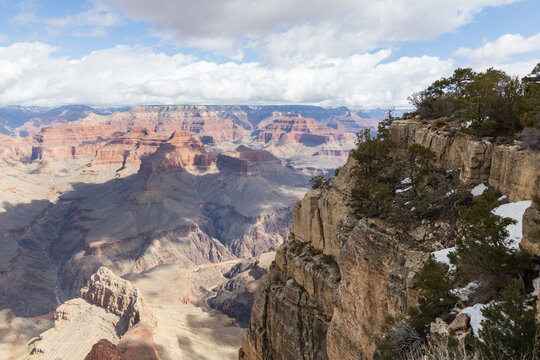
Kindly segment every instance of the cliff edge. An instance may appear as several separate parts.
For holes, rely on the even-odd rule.
[[[417,305],[417,294],[413,287],[414,277],[434,250],[442,245],[436,241],[440,234],[452,231],[453,223],[442,221],[422,227],[423,236],[403,238],[396,229],[379,219],[356,219],[347,205],[352,185],[353,160],[349,158],[348,162],[332,179],[329,185],[309,192],[293,207],[293,222],[289,238],[277,251],[275,261],[261,283],[255,298],[250,322],[242,341],[239,358],[243,360],[291,359],[371,359],[378,339],[382,338],[388,318],[402,318],[409,307]],[[471,136],[438,129],[411,120],[402,120],[393,122],[390,128],[393,150],[397,153],[406,151],[410,144],[418,143],[435,152],[437,165],[447,169],[460,169],[460,182],[466,186],[486,182],[498,189],[513,201],[528,199],[538,190],[536,181],[539,171],[540,153],[523,149],[516,145],[495,145],[487,139],[476,139]]]

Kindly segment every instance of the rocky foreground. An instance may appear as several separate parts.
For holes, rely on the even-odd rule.
[[[416,304],[417,293],[413,288],[413,279],[431,252],[445,247],[435,239],[441,239],[454,227],[444,221],[414,229],[409,238],[402,238],[394,228],[380,220],[354,218],[348,205],[353,164],[351,159],[332,180],[329,186],[309,192],[293,209],[293,224],[288,240],[277,251],[275,261],[263,278],[255,299],[249,326],[243,338],[238,358],[248,360],[285,359],[370,359],[389,319],[399,319],[405,316],[408,308]],[[497,188],[512,201],[529,199],[539,190],[536,182],[540,167],[540,153],[530,150],[524,150],[518,145],[495,145],[486,139],[478,140],[443,129],[436,130],[412,120],[394,122],[389,130],[396,152],[405,151],[412,142],[420,143],[437,153],[437,164],[447,169],[461,169],[460,179],[463,184],[472,188],[476,184],[485,183]],[[532,220],[539,212],[531,207],[524,216],[522,247],[539,256],[538,245],[531,240],[538,229],[538,223]],[[448,334],[449,327],[471,335],[468,316],[462,316],[450,325],[443,323],[436,328]]]

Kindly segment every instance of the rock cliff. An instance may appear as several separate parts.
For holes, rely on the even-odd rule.
[[[418,143],[430,149],[436,153],[439,166],[450,169],[460,168],[460,178],[463,183],[470,184],[476,184],[485,182],[508,196],[512,202],[531,198],[531,194],[538,190],[538,186],[535,182],[540,174],[540,153],[530,150],[526,150],[517,145],[496,145],[487,138],[478,139],[471,136],[460,133],[458,129],[453,128],[432,129],[430,124],[423,124],[414,120],[400,120],[394,122],[390,128],[390,133],[397,151],[405,151],[411,143]]]
[[[84,359],[101,359],[106,360],[119,359],[159,359],[153,343],[154,316],[148,309],[139,293],[138,289],[129,282],[119,277],[105,267],[101,267],[89,280],[85,287],[81,289],[81,297],[67,301],[58,307],[54,314],[54,327],[44,332],[33,342],[30,359]]]
[[[288,240],[277,250],[275,261],[263,278],[255,298],[250,322],[243,338],[239,356],[241,360],[270,359],[344,359],[348,360],[371,359],[376,346],[376,341],[381,338],[388,318],[402,319],[410,306],[416,305],[417,295],[413,288],[414,276],[421,268],[435,245],[414,236],[405,236],[385,222],[377,219],[354,219],[347,205],[353,162],[350,158],[348,162],[334,177],[329,185],[309,192],[293,207],[293,223]],[[439,166],[450,169],[461,168],[461,181],[466,184],[485,182],[500,190],[512,200],[530,199],[539,170],[540,154],[514,146],[492,144],[488,139],[477,140],[469,136],[432,129],[428,126],[410,121],[397,121],[389,128],[396,152],[404,152],[412,142],[418,142],[436,152]],[[443,227],[452,228],[446,222]]]
[[[382,232],[379,225],[366,221],[357,222],[349,213],[346,204],[350,178],[350,164],[341,169],[328,189],[310,191],[301,201],[297,201],[293,209],[293,223],[289,240],[277,250],[275,262],[262,280],[253,307],[251,321],[242,341],[239,359],[357,359],[370,358],[387,316],[402,313],[414,302],[414,294],[410,294],[413,276],[428,255],[406,244],[402,244],[389,232]]]

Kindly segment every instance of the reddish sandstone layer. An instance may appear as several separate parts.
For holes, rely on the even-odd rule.
[[[299,143],[308,146],[316,146],[331,142],[354,139],[352,134],[342,134],[335,130],[320,124],[314,120],[309,118],[305,118],[299,115],[293,115],[291,116],[275,116],[261,122],[258,127],[258,130],[254,132],[258,137],[258,141],[266,144],[283,145],[294,143]]]
[[[94,344],[90,352],[85,358],[84,360],[127,360],[121,353],[116,346],[106,339],[101,339],[98,343]]]
[[[104,146],[97,150],[95,157],[92,161],[92,165],[104,165],[115,164],[124,166],[127,164],[140,164],[142,158],[155,152],[159,146],[165,143],[167,139],[159,135],[149,128],[133,127],[127,134],[123,134],[107,142]]]
[[[160,135],[165,136],[169,136],[176,131],[188,131],[193,135],[201,138],[203,137],[210,141],[220,141],[233,139],[242,136],[247,135],[248,131],[236,122],[245,123],[245,127],[250,125],[245,118],[243,121],[240,114],[226,114],[210,110],[205,106],[136,106],[129,111],[115,113],[110,116],[110,122],[123,131],[135,126],[141,126],[153,128]]]
[[[112,137],[117,130],[115,127],[106,124],[102,125],[87,125],[83,123],[77,124],[72,123],[58,125],[42,129],[34,138],[35,145],[32,150],[32,160],[41,159],[51,159],[67,157],[78,157],[91,156]]]
[[[13,160],[18,158],[27,157],[31,155],[31,140],[26,138],[16,138],[8,136],[9,135],[0,134],[0,159],[9,159]]]
[[[200,141],[190,135],[190,133],[185,131],[176,131],[167,141],[160,145],[156,152],[142,161],[140,169],[140,173],[151,173],[157,171],[179,171],[188,166],[194,166],[204,168],[214,164],[218,154],[209,152]]]

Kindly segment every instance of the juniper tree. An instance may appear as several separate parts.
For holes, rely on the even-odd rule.
[[[510,218],[495,215],[492,211],[497,203],[497,198],[492,190],[486,189],[472,208],[460,208],[460,215],[466,223],[461,234],[456,240],[456,251],[450,254],[451,262],[457,266],[458,277],[466,282],[486,278],[498,289],[503,288],[512,277],[521,276],[525,270],[533,268],[531,256],[510,246],[508,238],[509,234],[506,227],[517,222]]]

